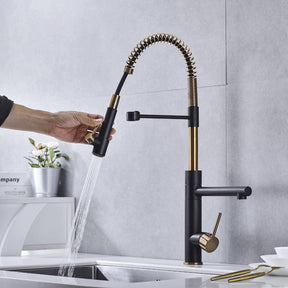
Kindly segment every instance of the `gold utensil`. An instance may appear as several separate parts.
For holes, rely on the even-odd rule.
[[[260,277],[268,274],[274,271],[275,270],[282,268],[283,267],[273,267],[269,265],[265,264],[261,264],[256,267],[251,269],[247,269],[229,273],[213,277],[210,280],[212,281],[229,278],[231,277],[235,277],[236,278],[229,279],[228,281],[229,283],[234,282],[250,279]],[[268,268],[272,269],[271,270],[267,272],[260,272],[247,275],[245,275],[249,273],[257,270],[262,267]],[[241,276],[239,275],[244,275],[246,276]],[[234,276],[239,276],[241,277],[236,277]]]
[[[268,265],[266,267],[268,266],[271,270],[267,272],[260,272],[251,274],[238,277],[230,279],[227,281],[230,283],[246,280],[255,278],[259,277],[264,276],[274,271],[275,270],[282,268],[284,267],[272,267]]]

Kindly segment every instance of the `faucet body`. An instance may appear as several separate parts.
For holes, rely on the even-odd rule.
[[[202,232],[202,196],[236,196],[240,199],[246,199],[252,192],[251,187],[202,187],[202,173],[198,168],[198,138],[199,116],[199,110],[197,100],[197,84],[196,73],[192,55],[186,44],[173,35],[161,33],[149,36],[138,43],[132,51],[126,63],[123,75],[114,94],[113,94],[102,125],[99,135],[95,140],[93,144],[94,145],[93,154],[101,157],[105,156],[109,141],[109,137],[115,118],[120,97],[120,92],[128,74],[133,74],[134,65],[140,54],[149,46],[158,42],[165,42],[173,45],[177,47],[183,55],[186,61],[188,76],[188,116],[170,115],[142,115],[137,111],[127,113],[127,120],[130,121],[140,120],[140,118],[182,119],[188,120],[189,138],[189,168],[185,173],[185,264],[197,265],[202,264],[201,248],[209,252],[213,251],[217,248],[218,240],[215,236],[216,231],[212,234]],[[209,241],[217,244],[215,249],[208,249],[206,244],[202,244]]]
[[[185,171],[185,261],[184,263],[188,265],[201,265],[202,263],[201,247],[197,241],[198,237],[195,238],[195,235],[198,235],[202,229],[202,196],[235,196],[239,199],[246,199],[246,197],[251,195],[252,190],[249,186],[243,187],[202,187],[202,171],[199,170],[195,171]]]

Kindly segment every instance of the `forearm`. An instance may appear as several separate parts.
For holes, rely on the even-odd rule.
[[[66,111],[51,113],[50,112],[32,109],[18,104],[14,104],[8,116],[1,127],[11,129],[35,132],[48,135],[56,138],[62,141],[77,143],[87,143],[85,139],[88,132],[95,129],[103,120],[103,116],[95,114],[90,114],[82,112],[72,111]],[[115,133],[115,129],[112,129],[111,135]]]
[[[1,127],[4,128],[35,132],[50,135],[53,126],[54,120],[54,114],[49,112],[38,110],[31,109],[24,106],[18,104],[14,104],[10,113]]]

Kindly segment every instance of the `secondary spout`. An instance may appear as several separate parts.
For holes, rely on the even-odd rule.
[[[246,199],[248,195],[249,196],[250,196],[252,192],[252,189],[249,187],[200,187],[195,190],[195,195],[198,196],[235,196],[239,199]]]
[[[201,248],[212,253],[217,247],[219,242],[215,235],[217,230],[221,215],[219,214],[213,234],[202,232],[202,196],[237,196],[238,199],[246,199],[247,196],[251,195],[252,191],[250,187],[202,187],[202,171],[198,170],[198,140],[199,112],[197,94],[197,84],[195,63],[192,54],[186,44],[175,36],[162,33],[149,36],[138,43],[132,51],[127,60],[123,75],[110,101],[99,135],[94,141],[93,154],[100,157],[104,157],[109,143],[109,138],[116,114],[120,98],[120,92],[125,81],[128,75],[133,73],[135,63],[141,53],[149,46],[155,43],[164,42],[176,46],[185,58],[187,68],[188,78],[188,115],[144,115],[137,111],[127,113],[127,121],[134,121],[143,118],[180,119],[184,119],[188,120],[189,137],[189,168],[185,173],[185,264],[195,265],[202,264]]]

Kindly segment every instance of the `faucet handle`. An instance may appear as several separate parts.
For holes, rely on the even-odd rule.
[[[214,229],[212,235],[212,237],[215,237],[221,218],[222,214],[223,213],[219,212],[218,215]]]
[[[223,213],[219,213],[217,218],[215,226],[212,234],[210,233],[203,233],[199,240],[199,244],[202,249],[209,253],[215,251],[217,248],[219,244],[219,241],[217,237],[215,237],[219,224],[222,214]]]

